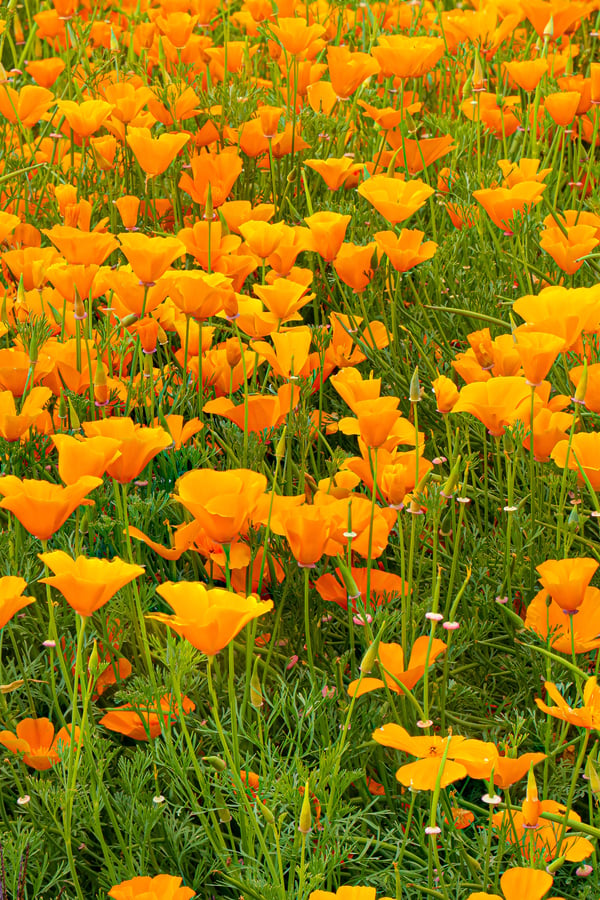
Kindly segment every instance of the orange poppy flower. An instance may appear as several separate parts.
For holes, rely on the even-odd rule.
[[[579,468],[584,472],[592,487],[596,491],[600,490],[600,433],[596,432],[583,433],[575,433],[570,440],[570,453],[568,439],[558,442],[552,451],[551,457],[558,467],[564,469],[568,459],[568,469],[578,472],[578,482],[583,485],[584,481]]]
[[[576,115],[580,100],[580,93],[572,91],[560,91],[549,94],[544,97],[544,108],[549,115],[556,124],[565,128],[571,125]]]
[[[53,93],[44,87],[31,85],[26,85],[18,91],[6,84],[1,84],[0,89],[0,112],[5,119],[14,124],[19,123],[27,128],[36,125],[55,101]]]
[[[232,230],[236,230],[236,234],[223,234],[222,226],[220,221],[196,221],[192,226],[179,231],[178,237],[185,245],[187,252],[194,257],[202,269],[207,270],[216,266],[223,256],[227,257],[236,251],[240,245],[239,228],[234,229],[225,214],[225,208],[236,204],[230,203],[221,208],[221,212],[226,220],[228,227]],[[244,224],[244,220],[240,219],[239,225]],[[250,203],[247,209],[250,213]]]
[[[532,767],[546,758],[546,754],[542,753],[526,753],[518,757],[514,758],[506,756],[497,756],[494,766],[493,781],[495,785],[503,789],[508,788],[515,783],[525,777]]]
[[[533,181],[542,182],[552,170],[551,168],[539,170],[540,160],[522,157],[518,162],[514,162],[504,159],[497,161],[504,178],[503,186],[507,188],[511,188],[518,184],[526,181],[530,182]]]
[[[69,264],[73,265],[88,266],[93,264],[102,265],[108,257],[119,245],[116,239],[111,233],[86,232],[74,227],[63,225],[56,225],[49,229],[43,229],[43,233],[49,238]]]
[[[587,587],[584,593],[583,600],[577,609],[578,615],[566,616],[564,611],[550,596],[546,590],[539,591],[527,608],[525,626],[535,632],[544,640],[548,640],[553,650],[570,655],[574,647],[575,653],[586,653],[600,647],[600,590],[593,587]]]
[[[20,413],[17,413],[13,391],[0,391],[0,434],[7,442],[15,442],[25,437],[29,430],[38,420],[42,414],[45,405],[53,393],[47,387],[35,387],[29,393],[22,405]]]
[[[283,526],[284,532],[294,558],[300,567],[313,568],[324,554],[331,534],[332,526],[331,516],[327,516],[327,508],[304,505],[291,511],[290,515],[284,518]]]
[[[49,770],[60,760],[59,751],[69,746],[71,737],[71,729],[66,727],[61,728],[55,736],[54,725],[46,718],[27,718],[20,721],[16,727],[16,735],[8,731],[0,731],[0,744],[4,745],[9,751],[15,754],[23,754],[22,758],[26,765],[39,771]],[[75,741],[79,741],[79,727],[74,730]]]
[[[139,281],[146,286],[153,286],[167,270],[175,260],[185,254],[185,245],[175,237],[149,236],[145,234],[127,232],[119,235],[121,248]]]
[[[211,469],[197,469],[182,475],[177,484],[177,499],[197,520],[212,540],[222,544],[227,544],[247,533],[250,520],[261,496],[265,492],[267,483],[266,477],[250,470],[240,469],[219,472]]]
[[[373,609],[393,602],[407,593],[408,587],[398,575],[374,568],[370,574],[370,605]],[[358,597],[349,597],[348,592],[341,571],[336,568],[335,575],[327,572],[315,581],[315,587],[321,597],[328,602],[334,602],[346,611],[350,605],[353,612],[357,612],[357,605]],[[351,574],[357,588],[360,592],[360,596],[366,599],[367,585],[367,569],[352,566]]]
[[[521,867],[515,867],[506,871],[500,878],[500,884],[505,900],[522,900],[526,898],[530,900],[541,900],[551,887],[553,883],[553,876],[544,870]],[[469,895],[465,900],[484,900],[488,898],[492,900],[502,900],[498,895],[485,892],[477,892]]]
[[[408,665],[405,670],[403,649],[400,644],[380,642],[379,647],[378,659],[383,678],[367,677],[351,682],[347,689],[350,697],[359,696],[384,687],[386,683],[391,691],[402,694],[402,689],[398,682],[411,690],[423,676],[426,667],[432,665],[437,657],[447,649],[447,645],[441,640],[433,639],[430,644],[430,636],[424,635],[415,640]]]
[[[327,60],[332,87],[338,99],[342,101],[348,99],[365,80],[380,70],[379,63],[369,53],[359,52],[351,52],[346,45],[330,45],[327,49]]]
[[[224,310],[228,299],[233,296],[233,290],[230,279],[219,273],[208,274],[200,270],[179,270],[168,273],[165,277],[166,283],[169,287],[169,295],[172,301],[186,316],[190,316],[198,321],[207,319]]]
[[[378,44],[373,47],[371,52],[379,64],[385,77],[395,76],[403,79],[421,77],[429,72],[441,58],[445,51],[445,44],[442,38],[432,37],[410,36],[399,34],[386,34],[378,37]]]
[[[27,582],[23,578],[15,576],[4,576],[0,578],[0,629],[2,629],[13,616],[22,609],[34,602],[36,598],[22,595],[27,586]]]
[[[357,293],[362,293],[373,278],[372,262],[376,244],[372,243],[362,246],[347,242],[342,244],[333,262],[333,266],[341,281],[350,287]]]
[[[536,862],[541,859],[547,863],[561,856],[572,862],[580,862],[591,855],[595,846],[587,839],[580,836],[569,836],[569,825],[561,843],[560,838],[563,833],[562,824],[538,818],[544,811],[564,818],[567,809],[564,805],[552,800],[538,801],[533,823],[530,820],[525,800],[521,809],[513,809],[494,814],[492,820],[496,829],[501,832],[504,840],[509,846],[518,845],[521,853],[525,858]],[[573,809],[569,809],[567,818],[580,823],[581,817]],[[519,885],[519,893],[514,895],[514,900],[525,897],[529,898],[529,894],[521,893]]]
[[[582,603],[588,586],[599,565],[597,561],[591,558],[580,557],[573,559],[549,560],[536,567],[543,587],[560,607],[567,612],[574,612]]]
[[[582,224],[566,227],[567,235],[559,226],[543,229],[540,234],[540,247],[551,255],[558,267],[567,274],[572,275],[582,267],[586,257],[600,242],[595,227]]]
[[[173,440],[173,449],[178,450],[203,429],[204,425],[197,417],[186,420],[183,415],[170,414],[166,414],[163,419]],[[160,419],[156,417],[153,424],[156,428],[162,424]]]
[[[489,778],[498,754],[496,745],[476,740],[471,740],[458,736],[443,738],[437,735],[412,737],[401,725],[387,724],[373,733],[372,737],[378,743],[418,757],[416,762],[401,766],[396,775],[396,779],[402,784],[415,790],[433,790],[439,778],[442,788],[469,775],[473,778]],[[442,769],[443,755],[447,756]]]
[[[66,118],[69,126],[76,135],[81,138],[89,137],[97,131],[111,114],[114,108],[113,104],[97,99],[83,101],[79,103],[69,100],[58,100],[57,105],[58,109]]]
[[[261,433],[266,430],[276,428],[284,422],[291,410],[295,409],[299,401],[300,396],[299,387],[289,384],[284,384],[277,390],[277,396],[272,397],[260,394],[254,395],[248,395],[247,400],[237,405],[226,397],[220,397],[205,404],[203,410],[213,415],[223,416],[233,422],[242,430],[248,429],[248,433]]]
[[[383,175],[375,175],[359,186],[358,193],[370,202],[386,220],[392,224],[397,224],[404,221],[422,207],[430,196],[434,193],[434,189],[419,179],[414,179],[408,182]]]
[[[275,209],[272,204],[259,204],[254,206],[248,201],[228,201],[220,206],[220,213],[225,221],[230,231],[234,234],[239,235],[239,231],[240,225],[248,221],[255,220],[267,221],[271,219],[274,214]],[[215,222],[213,228],[221,224]],[[182,232],[178,235],[183,240]],[[213,233],[211,229],[211,242]]]
[[[338,888],[336,892],[331,892],[323,890],[316,890],[311,892],[309,896],[309,900],[375,900],[376,896],[376,889],[372,887],[343,885]]]
[[[148,741],[159,736],[166,727],[177,720],[178,712],[174,699],[169,695],[164,695],[157,707],[146,709],[140,709],[128,704],[108,712],[100,719],[99,723],[109,730],[119,733],[134,740],[143,741]],[[195,709],[195,704],[188,697],[182,697],[182,704],[184,713],[189,713]]]
[[[534,59],[532,60],[516,60],[502,63],[504,70],[508,73],[509,79],[512,85],[516,85],[525,91],[528,92],[533,92],[543,77],[549,71],[549,62],[545,59]]]
[[[550,698],[557,704],[551,707],[538,698],[534,700],[539,709],[553,717],[569,723],[578,727],[597,730],[600,725],[600,690],[595,677],[591,677],[586,680],[583,695],[583,706],[574,707],[567,703],[555,684],[545,681],[545,688]]]
[[[229,195],[235,182],[242,170],[242,159],[239,155],[236,148],[227,148],[219,153],[213,153],[205,149],[201,150],[199,155],[193,156],[191,160],[192,176],[184,172],[179,181],[179,187],[191,196],[192,200],[202,206],[206,205],[210,188],[212,207],[216,208],[222,205]]]
[[[278,17],[277,24],[270,24],[270,29],[286,51],[293,56],[303,56],[315,42],[325,34],[325,28],[316,23],[309,25],[301,18]]]
[[[316,213],[304,219],[309,228],[314,240],[314,249],[325,261],[330,262],[336,257],[344,240],[345,233],[352,217],[333,212],[324,211]]]
[[[264,261],[268,257],[275,251],[283,238],[285,225],[281,222],[272,224],[268,222],[257,220],[251,220],[239,226],[239,231],[251,251]]]
[[[309,350],[312,337],[310,329],[305,326],[292,328],[272,334],[273,348],[266,342],[250,342],[251,349],[260,354],[272,368],[275,374],[287,380],[307,377],[310,371]]]
[[[547,462],[556,445],[561,441],[568,439],[568,431],[572,425],[573,415],[558,411],[553,411],[547,408],[543,408],[534,416],[533,425],[533,441],[534,459],[541,462]],[[523,440],[523,445],[528,451],[530,447],[531,434]],[[529,424],[529,415],[524,412],[524,423]]]
[[[595,413],[600,413],[600,363],[594,363],[587,366],[587,381],[583,403],[588,410]],[[584,373],[584,366],[578,366],[569,370],[569,377],[576,389]]]
[[[497,377],[485,382],[474,382],[463,387],[460,391],[458,400],[452,411],[453,413],[468,412],[477,417],[487,428],[491,435],[498,436],[503,434],[505,427],[512,425],[520,415],[519,406],[525,399],[530,397],[531,389],[526,380],[520,376]]]
[[[438,244],[432,241],[423,242],[424,233],[418,230],[402,229],[399,235],[392,231],[376,232],[375,239],[380,255],[386,254],[394,270],[401,273],[408,271],[417,265],[432,258],[437,250]]]
[[[513,188],[498,188],[478,190],[473,192],[473,197],[481,204],[496,226],[504,231],[512,233],[511,229],[513,220],[517,213],[523,214],[541,201],[541,195],[547,186],[537,182],[524,182],[517,183]]]
[[[65,487],[47,482],[26,479],[22,480],[11,474],[0,478],[0,493],[5,497],[0,503],[0,507],[7,509],[14,513],[25,529],[40,540],[48,540],[65,522],[76,508],[81,505],[93,505],[94,501],[85,498],[86,494],[102,484],[102,479],[86,475],[73,484]]]
[[[148,177],[153,177],[162,173],[166,170],[191,137],[187,133],[161,133],[158,138],[153,138],[149,128],[130,127],[127,131],[127,142],[142,170]]]
[[[523,372],[530,385],[535,386],[539,385],[546,377],[560,352],[564,349],[565,343],[563,339],[555,335],[539,332],[530,331],[516,328],[513,335],[516,340],[515,349],[520,359]]]
[[[323,179],[329,190],[335,191],[343,186],[347,186],[352,180],[362,169],[362,163],[356,162],[350,157],[344,156],[340,158],[328,158],[327,160],[311,159],[305,160],[304,164],[318,173]]]
[[[115,900],[153,900],[189,900],[197,895],[191,888],[181,886],[182,877],[162,874],[154,877],[144,876],[137,876],[112,887],[107,895]]]
[[[402,128],[388,133],[386,139],[394,151],[400,151],[389,158],[387,153],[382,154],[382,162],[390,165],[393,157],[395,161],[395,167],[404,167],[411,176],[417,174],[453,150],[455,146],[453,137],[449,135],[433,138],[426,138],[418,140],[408,139],[402,136]]]
[[[437,407],[437,411],[444,415],[452,411],[459,398],[459,392],[454,382],[446,376],[441,375],[432,382],[432,388],[435,394]]]
[[[81,557],[73,559],[65,552],[58,550],[51,552],[43,553],[38,556],[55,575],[39,579],[43,583],[48,584],[58,589],[72,608],[83,617],[87,617],[107,603],[117,591],[145,572],[143,567],[126,563],[118,558],[112,560]]]
[[[128,417],[113,417],[82,424],[87,438],[98,436],[116,439],[119,443],[119,455],[111,462],[107,464],[106,471],[108,475],[122,484],[128,483],[137,478],[149,462],[161,451],[172,445],[172,436],[162,428],[154,428],[141,426]]]
[[[47,88],[51,88],[65,68],[66,64],[64,60],[60,57],[50,57],[45,59],[35,60],[28,63],[24,70],[42,87]]]
[[[206,585],[196,582],[167,582],[157,587],[157,593],[166,600],[175,611],[175,615],[157,614],[146,616],[167,625],[207,656],[214,656],[228,645],[249,622],[269,611],[273,608],[273,602],[269,600],[262,602],[255,595],[247,597],[219,588],[208,589]]]

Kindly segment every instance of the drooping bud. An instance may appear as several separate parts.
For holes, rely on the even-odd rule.
[[[219,757],[215,756],[205,756],[201,758],[205,764],[209,765],[218,772],[224,771],[227,767],[225,761]]]

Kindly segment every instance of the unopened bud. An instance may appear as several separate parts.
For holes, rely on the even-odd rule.
[[[270,810],[263,802],[259,801],[258,806],[259,810],[269,825],[274,826],[276,821],[274,815]]]
[[[258,674],[258,665],[259,659],[257,656],[254,663],[250,686],[250,701],[252,706],[256,709],[261,708],[264,704],[264,702],[261,683]]]
[[[295,168],[290,171],[290,172],[287,177],[287,183],[290,184],[296,183],[295,182],[297,178],[296,170]]]
[[[205,764],[210,765],[215,771],[220,772],[224,771],[227,767],[225,761],[219,757],[215,756],[205,756],[201,758]]]
[[[232,816],[226,804],[219,788],[215,786],[215,803],[219,821],[223,824],[227,824],[232,820]]]
[[[480,58],[477,54],[475,57],[473,70],[472,83],[474,92],[483,90],[485,83],[483,69]]]
[[[459,473],[461,457],[459,456],[456,461],[447,480],[446,481],[441,492],[444,497],[451,497],[455,491],[459,480]]]
[[[303,800],[299,820],[298,829],[303,835],[307,835],[311,831],[312,823],[312,813],[310,800],[309,779],[307,779],[304,790]]]
[[[566,855],[562,855],[553,860],[546,868],[546,872],[551,875],[560,869],[568,857]]]
[[[585,775],[589,781],[590,789],[594,795],[600,794],[600,777],[593,758],[593,754],[590,754],[587,759],[585,769]]]
[[[95,681],[98,674],[99,668],[99,657],[97,645],[97,641],[94,640],[92,652],[91,652],[88,665],[88,671],[93,681]]]
[[[360,671],[364,674],[369,674],[375,665],[379,654],[379,647],[384,628],[385,628],[386,622],[384,621],[378,633],[364,655],[360,665]]]
[[[409,391],[409,399],[411,403],[420,402],[421,398],[420,393],[420,389],[418,371],[418,366],[416,366],[413,374],[411,379]]]
[[[232,337],[226,341],[226,359],[230,368],[233,369],[238,365],[242,357],[242,353],[240,347],[240,342],[238,338]]]
[[[583,370],[575,391],[573,399],[575,403],[582,404],[584,403],[587,390],[588,380],[588,369],[587,358],[584,357]]]
[[[100,405],[105,405],[108,401],[108,389],[106,372],[104,366],[100,357],[98,357],[94,378],[94,393],[95,401]]]
[[[277,444],[275,453],[276,459],[280,460],[284,458],[286,453],[286,438],[287,426],[284,426],[282,433],[279,439]]]
[[[554,19],[552,15],[548,21],[544,29],[543,34],[545,40],[551,40],[554,36]]]
[[[350,568],[342,559],[339,559],[339,570],[349,599],[354,600],[361,596],[361,592],[357,585]]]
[[[79,292],[75,289],[74,306],[74,316],[75,320],[80,321],[84,320],[88,316],[82,299],[79,294]]]
[[[80,421],[76,411],[73,405],[71,398],[68,398],[69,416],[70,427],[72,431],[79,431],[81,427]]]
[[[168,344],[168,337],[166,332],[163,327],[159,324],[157,333],[157,337],[158,343],[162,346]]]
[[[212,199],[212,189],[209,181],[207,192],[207,196],[204,214],[204,218],[210,222],[213,218],[214,209]]]
[[[64,394],[61,390],[58,406],[58,415],[59,419],[63,422],[67,419],[68,415],[67,406]]]

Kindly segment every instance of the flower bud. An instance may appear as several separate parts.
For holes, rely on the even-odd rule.
[[[201,758],[205,764],[209,765],[218,772],[224,771],[227,767],[225,761],[219,757],[215,756],[205,756]]]
[[[215,805],[219,820],[222,824],[226,824],[230,822],[232,818],[232,816],[225,802],[222,794],[219,788],[215,786]]]
[[[242,357],[242,353],[240,347],[240,342],[238,338],[232,337],[226,341],[226,356],[227,362],[230,368],[233,369],[238,365]]]
[[[286,438],[287,426],[284,426],[282,433],[277,444],[275,453],[276,459],[280,460],[284,458],[286,453]]]
[[[259,709],[264,705],[264,701],[262,693],[262,688],[257,669],[258,667],[259,658],[257,656],[254,663],[250,686],[250,700],[251,704],[255,709]]]
[[[307,835],[311,831],[312,825],[312,813],[310,800],[309,779],[307,779],[304,790],[303,800],[299,820],[298,829],[303,835]]]
[[[582,404],[584,403],[587,390],[588,380],[588,369],[587,358],[584,357],[583,370],[575,391],[573,399],[575,403]]]
[[[69,417],[70,427],[72,431],[79,431],[81,427],[80,421],[76,411],[73,405],[71,398],[69,396],[68,401],[69,413]]]
[[[105,405],[108,401],[108,389],[106,372],[104,366],[100,357],[98,357],[94,378],[94,395],[96,403],[100,405]]]
[[[420,389],[418,373],[418,366],[416,366],[413,374],[411,379],[409,391],[409,399],[411,403],[420,402],[421,398],[420,393]]]
[[[350,569],[342,559],[339,559],[338,565],[343,582],[347,592],[348,599],[354,600],[361,596],[361,592],[358,587]]]
[[[261,801],[259,801],[258,806],[259,810],[265,819],[268,825],[275,826],[275,818],[273,814],[267,806]]]
[[[97,645],[97,641],[94,639],[92,652],[91,652],[88,665],[88,671],[93,681],[95,681],[97,677],[99,669],[99,657]]]

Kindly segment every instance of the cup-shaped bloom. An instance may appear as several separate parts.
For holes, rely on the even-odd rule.
[[[146,175],[153,177],[164,172],[190,138],[190,134],[165,132],[154,138],[148,128],[129,127],[127,131],[127,142],[140,166]]]
[[[403,273],[434,256],[439,245],[432,241],[423,242],[424,233],[418,230],[402,229],[400,235],[396,235],[393,231],[376,232],[375,237],[379,253],[387,255],[393,268],[398,272]]]
[[[428,198],[434,193],[434,189],[419,179],[407,181],[385,175],[375,175],[359,186],[358,193],[367,199],[388,222],[395,224],[402,222],[408,218],[424,205]]]
[[[433,639],[430,644],[430,637],[426,635],[417,638],[413,645],[409,662],[405,669],[404,660],[404,653],[400,644],[380,642],[378,657],[382,674],[384,680],[374,677],[364,677],[360,680],[353,681],[348,687],[348,692],[351,697],[359,696],[377,689],[385,687],[386,682],[392,692],[402,693],[402,685],[411,690],[423,675],[427,666],[432,665],[436,658],[446,650],[446,644],[438,639]]]
[[[600,647],[600,590],[590,586],[585,591],[583,601],[579,607],[575,616],[565,615],[565,611],[549,596],[547,590],[541,589],[528,606],[524,627],[533,631],[544,641],[548,641],[553,651],[571,655],[574,648],[575,653],[588,653]]]
[[[573,121],[577,112],[581,97],[581,94],[577,91],[558,91],[544,96],[544,108],[548,114],[557,125],[564,127],[569,126]]]
[[[293,56],[301,56],[311,45],[325,34],[325,28],[317,23],[308,25],[303,18],[279,17],[276,24],[271,25],[271,29],[277,39],[281,43],[285,50]]]
[[[327,49],[327,59],[332,87],[337,97],[341,100],[348,99],[365,80],[379,71],[380,67],[378,62],[371,54],[362,52],[351,52],[347,46],[343,45],[336,46],[330,45]]]
[[[552,451],[551,456],[557,466],[564,469],[568,462],[568,468],[577,472],[579,484],[584,484],[585,480],[582,473],[586,476],[594,490],[600,490],[600,433],[596,432],[582,433],[573,434],[571,439],[562,440],[557,443]]]
[[[184,255],[186,251],[185,246],[180,240],[174,237],[153,237],[140,233],[127,232],[119,235],[122,250],[139,281],[145,285],[153,285],[166,271],[176,259]]]
[[[216,208],[225,202],[242,170],[243,162],[236,148],[229,148],[219,153],[215,153],[204,150],[191,159],[191,165],[192,175],[185,173],[180,177],[179,187],[191,196],[193,200],[203,206],[208,202],[209,189],[213,208]]]
[[[119,455],[111,462],[107,464],[106,473],[123,485],[138,477],[147,464],[161,451],[172,445],[173,441],[171,435],[161,427],[155,428],[140,426],[128,417],[113,417],[103,420],[82,423],[86,437],[102,436],[119,440]]]
[[[481,204],[496,226],[504,231],[512,233],[512,222],[517,213],[522,214],[541,201],[541,195],[547,186],[541,183],[524,181],[511,188],[498,188],[477,190],[473,192],[473,197]]]
[[[198,320],[204,320],[221,312],[228,298],[233,295],[231,280],[224,275],[216,272],[210,274],[195,270],[178,270],[167,273],[164,277],[169,285],[169,295],[174,304],[186,315]]]
[[[293,555],[300,567],[312,568],[321,558],[325,552],[332,530],[332,524],[331,517],[327,515],[328,511],[325,507],[302,506],[294,510],[283,522],[284,532]]]
[[[58,451],[58,470],[62,481],[67,485],[75,483],[80,477],[87,475],[102,478],[108,466],[116,460],[120,454],[121,442],[114,438],[99,436],[86,438],[64,434],[54,434],[51,439]]]
[[[546,228],[540,233],[540,245],[553,259],[559,268],[567,274],[574,274],[582,267],[586,257],[600,242],[597,236],[596,228],[590,225],[580,224],[566,227],[567,235],[558,226]]]
[[[0,731],[0,743],[13,753],[18,754],[23,754],[22,758],[26,765],[39,771],[51,769],[59,760],[59,748],[69,746],[71,735],[71,728],[62,727],[56,735],[53,724],[46,718],[27,718],[20,721],[16,727],[16,735],[9,731]],[[79,729],[75,727],[74,736],[78,741]]]
[[[102,265],[110,254],[118,247],[118,242],[112,234],[99,232],[87,232],[71,226],[63,225],[55,225],[50,229],[44,229],[43,232],[52,242],[69,264],[82,266],[97,265]]]
[[[266,477],[251,470],[242,469],[219,472],[211,469],[201,469],[188,472],[180,478],[177,487],[178,492],[177,499],[189,510],[211,539],[222,544],[227,544],[247,533],[249,522],[267,485]]]
[[[310,369],[309,351],[312,338],[312,333],[306,325],[274,333],[270,336],[274,345],[274,349],[266,342],[259,341],[250,343],[251,348],[265,358],[275,374],[287,380],[308,376]]]
[[[58,589],[72,608],[83,617],[87,617],[107,603],[117,591],[144,573],[143,567],[125,562],[118,558],[111,560],[80,556],[74,559],[65,552],[59,550],[38,555],[54,574],[39,580]]]
[[[102,100],[93,99],[83,101],[79,103],[69,100],[60,100],[57,104],[59,111],[65,116],[70,127],[77,136],[84,138],[94,134],[111,114],[115,106]]]
[[[17,413],[14,397],[12,391],[0,391],[0,434],[7,442],[15,442],[22,438],[28,430],[37,420],[42,413],[44,406],[49,399],[52,392],[46,387],[36,387],[31,390],[22,405],[21,412]]]
[[[0,629],[4,627],[7,623],[15,614],[28,605],[34,602],[35,598],[22,595],[28,583],[23,578],[15,576],[4,576],[0,578]]]
[[[440,374],[432,383],[432,388],[435,394],[437,407],[437,411],[444,415],[452,411],[459,397],[459,392],[454,382],[446,376]]]
[[[330,262],[337,256],[343,242],[347,228],[351,220],[351,216],[328,211],[321,211],[314,214],[304,219],[309,228],[314,240],[314,249],[325,261]]]
[[[102,484],[102,479],[90,476],[81,477],[76,483],[65,487],[47,482],[30,479],[20,479],[15,476],[10,475],[0,478],[0,493],[5,497],[0,503],[0,507],[7,509],[14,513],[25,529],[31,534],[41,540],[48,540],[64,523],[79,505],[93,505],[94,501],[84,498],[86,494]]]
[[[599,565],[597,561],[591,558],[582,557],[573,559],[549,560],[536,567],[540,577],[540,582],[553,599],[564,611],[571,612],[575,610],[583,603],[586,590]]]
[[[516,340],[515,348],[519,356],[525,377],[531,386],[537,386],[543,381],[550,370],[558,355],[564,349],[565,341],[561,337],[543,332],[536,332],[516,329],[514,336]]]
[[[459,394],[459,398],[452,411],[453,413],[468,412],[475,416],[487,427],[491,435],[498,436],[502,435],[506,426],[513,424],[520,415],[519,405],[530,396],[531,388],[525,379],[518,376],[496,377],[484,382],[474,382],[463,387]]]
[[[167,625],[207,656],[214,656],[228,645],[249,622],[274,608],[272,600],[262,602],[255,596],[245,596],[220,588],[209,589],[206,585],[198,582],[167,582],[157,587],[157,593],[166,600],[173,609],[175,614],[171,616],[164,614],[153,614],[148,617]]]
[[[508,74],[511,82],[524,90],[528,92],[534,91],[537,86],[543,77],[549,71],[549,63],[547,59],[541,59],[521,60],[516,60],[503,63],[503,67]]]
[[[344,156],[340,158],[330,158],[326,160],[313,159],[305,160],[304,164],[319,173],[325,182],[329,190],[336,191],[341,187],[354,180],[363,167],[361,163],[354,162],[351,158]]]
[[[43,86],[26,85],[18,91],[4,83],[0,88],[0,112],[4,118],[14,124],[20,123],[24,127],[31,127],[39,122],[54,102],[54,96],[52,92]]]
[[[107,895],[115,900],[189,900],[196,896],[194,890],[181,885],[182,877],[161,874],[154,877],[144,876],[135,877],[112,887]]]
[[[423,76],[433,68],[445,52],[445,41],[439,37],[411,36],[396,34],[380,35],[377,45],[372,48],[372,54],[380,65],[382,72],[386,77],[393,76],[405,79],[411,77],[415,78]]]

